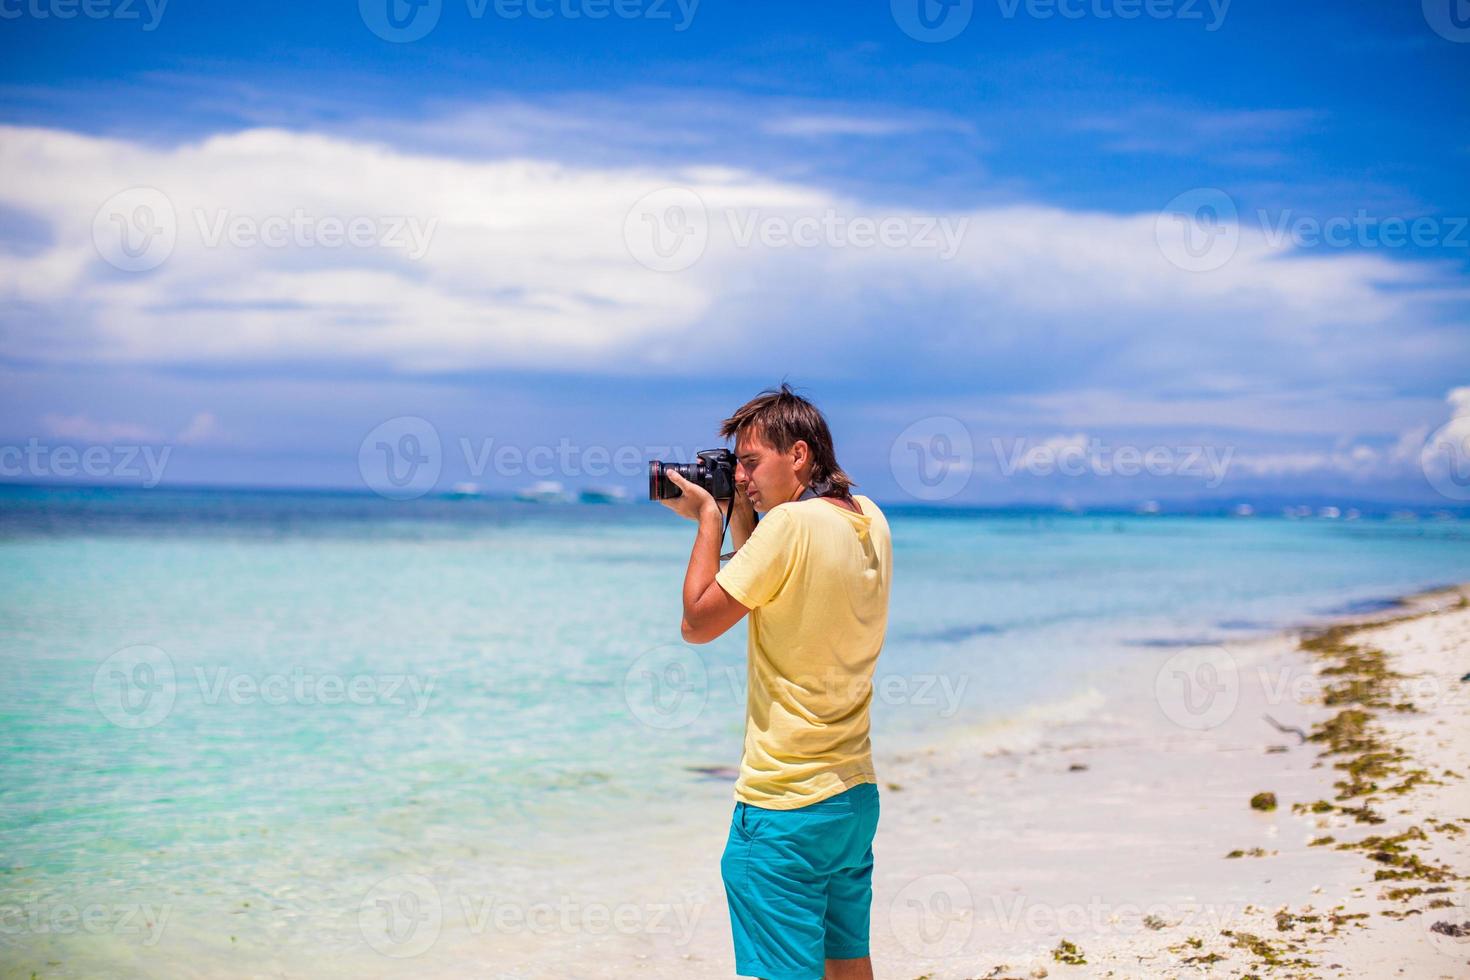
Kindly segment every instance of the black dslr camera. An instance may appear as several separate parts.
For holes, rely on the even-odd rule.
[[[670,481],[667,474],[670,470],[676,471],[688,481],[704,488],[717,500],[733,499],[735,491],[734,475],[736,456],[731,450],[722,448],[702,451],[697,453],[695,462],[685,464],[662,461],[649,461],[649,500],[673,499],[682,496],[682,490]]]

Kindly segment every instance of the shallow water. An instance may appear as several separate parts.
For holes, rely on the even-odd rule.
[[[0,950],[123,971],[149,940],[197,958],[218,955],[232,929],[258,943],[325,952],[362,946],[356,916],[382,876],[448,866],[468,880],[493,867],[495,889],[533,888],[540,869],[570,866],[587,840],[631,848],[651,827],[679,833],[683,801],[730,793],[722,768],[738,764],[744,708],[743,626],[704,648],[679,643],[679,589],[693,528],[656,506],[541,506],[489,500],[390,502],[364,495],[72,490],[0,489],[0,656],[10,681],[0,714]],[[1470,527],[1466,523],[967,514],[891,508],[896,564],[889,632],[875,687],[874,740],[889,749],[1067,700],[1085,689],[1089,672],[1171,645],[1225,642],[1470,576]],[[93,931],[56,910],[100,908]],[[130,908],[139,932],[116,921]]]

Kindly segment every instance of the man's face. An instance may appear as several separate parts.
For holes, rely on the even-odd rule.
[[[737,435],[735,451],[737,458],[735,477],[737,489],[746,494],[757,512],[764,513],[773,507],[795,498],[800,491],[805,470],[809,468],[806,442],[798,441],[786,452],[780,452],[765,441],[759,432],[742,432]]]

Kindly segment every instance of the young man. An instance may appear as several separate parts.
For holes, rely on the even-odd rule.
[[[706,643],[723,634],[749,612],[747,718],[734,815],[721,865],[731,918],[738,974],[773,980],[872,980],[869,931],[874,838],[880,803],[868,736],[872,678],[886,629],[892,545],[886,519],[869,497],[851,494],[852,481],[837,464],[829,427],[816,407],[784,385],[762,393],[721,424],[721,437],[734,437],[737,461],[731,530],[737,552],[726,567],[719,569],[723,511],[707,491],[671,473],[683,496],[662,503],[700,524],[684,582],[682,636],[690,643]]]

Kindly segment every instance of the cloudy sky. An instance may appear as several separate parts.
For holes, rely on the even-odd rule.
[[[304,5],[146,0],[5,0],[0,21],[0,480],[86,479],[55,450],[95,448],[99,482],[140,483],[122,461],[133,450],[169,451],[163,484],[374,488],[374,448],[431,445],[437,487],[465,479],[507,490],[541,479],[637,487],[643,459],[712,447],[718,419],[757,390],[787,378],[827,410],[845,467],[880,501],[1134,503],[1143,499],[1370,501],[1459,506],[1470,494],[1456,449],[1470,420],[1470,81],[1470,30],[1444,5],[1191,0],[907,0],[787,4],[706,0],[342,0]]]

